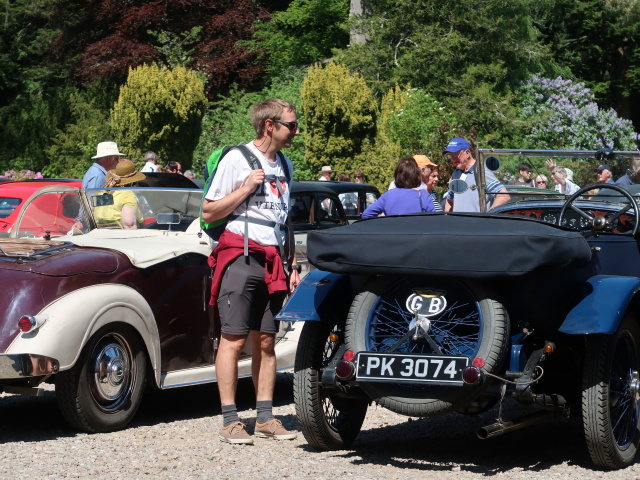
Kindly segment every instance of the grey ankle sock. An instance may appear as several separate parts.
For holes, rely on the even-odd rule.
[[[235,404],[229,405],[221,405],[221,412],[223,416],[223,426],[227,426],[233,423],[233,422],[240,421],[237,411],[237,408]]]
[[[256,422],[261,423],[261,424],[267,422],[271,418],[273,418],[272,407],[272,401],[256,401],[256,407],[257,415]]]

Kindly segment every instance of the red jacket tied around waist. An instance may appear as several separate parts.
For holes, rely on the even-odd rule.
[[[228,231],[224,231],[219,239],[218,244],[209,257],[208,263],[214,270],[211,288],[211,294],[210,305],[216,305],[222,279],[224,273],[228,265],[239,256],[244,255],[244,237],[240,235],[232,233]],[[249,253],[260,254],[265,255],[265,282],[267,286],[269,295],[279,291],[288,291],[288,286],[287,279],[279,251],[278,246],[262,246],[250,240],[248,241]]]

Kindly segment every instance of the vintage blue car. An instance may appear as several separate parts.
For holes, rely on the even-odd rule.
[[[473,415],[488,410],[499,402],[514,400],[531,408],[531,414],[515,419],[500,418],[478,431],[479,438],[489,438],[553,416],[581,416],[588,450],[596,467],[618,469],[634,463],[639,444],[640,356],[640,262],[638,188],[606,184],[587,185],[571,196],[509,192],[510,201],[486,213],[437,213],[382,217],[358,222],[340,228],[308,233],[308,257],[314,266],[280,314],[281,319],[304,322],[295,360],[294,391],[298,420],[307,442],[319,449],[343,449],[356,439],[371,402],[403,415],[429,417],[455,412]],[[543,167],[546,158],[555,158],[558,164],[580,158],[593,164],[619,162],[626,169],[636,152],[607,152],[597,163],[592,151],[479,150],[474,153],[478,163],[493,169],[510,155]],[[492,200],[483,187],[484,170],[478,169],[476,181],[481,206]],[[467,190],[465,181],[449,187],[458,195]]]

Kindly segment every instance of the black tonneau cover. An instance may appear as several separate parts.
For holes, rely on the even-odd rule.
[[[416,215],[391,216],[361,221],[347,226],[310,232],[307,241],[309,262],[318,268],[336,273],[392,274],[458,276],[469,278],[485,278],[523,275],[527,273],[585,266],[591,260],[591,249],[582,234],[528,218],[509,215],[467,214],[420,214]]]

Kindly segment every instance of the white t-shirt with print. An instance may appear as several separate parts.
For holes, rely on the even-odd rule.
[[[275,163],[268,161],[252,142],[246,145],[261,163],[265,173],[265,177],[274,176],[282,180],[276,180],[266,181],[254,194],[249,197],[249,204],[248,217],[285,224],[289,209],[290,190],[286,182],[285,170],[281,166],[279,155]],[[214,201],[219,200],[245,184],[251,171],[249,164],[239,149],[233,149],[224,156],[220,162],[205,198]],[[273,228],[250,223],[248,225],[249,239],[261,245],[278,245]],[[240,206],[234,210],[233,214],[241,217],[227,223],[226,230],[244,236],[245,230],[245,223],[244,218],[246,202],[242,202]],[[290,160],[285,156],[291,175],[293,177],[293,166]],[[284,194],[281,198],[275,183],[279,182]],[[285,231],[281,230],[282,240],[285,241]]]

